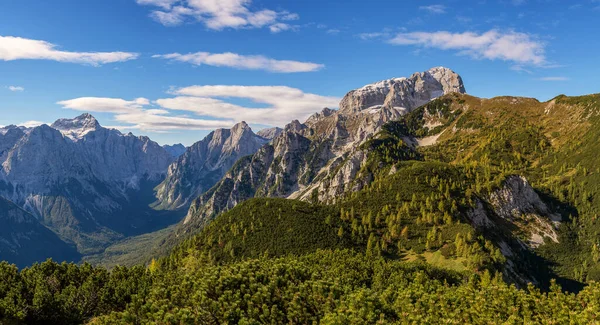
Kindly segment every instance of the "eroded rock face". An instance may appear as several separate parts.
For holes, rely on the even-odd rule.
[[[489,198],[489,202],[493,208],[496,215],[512,223],[520,229],[522,233],[527,235],[530,239],[525,243],[530,247],[535,248],[544,243],[544,240],[550,240],[558,243],[558,236],[556,232],[556,228],[561,220],[560,215],[553,213],[541,199],[525,178],[521,176],[511,176],[505,182],[503,188],[492,193]]]
[[[523,269],[531,266],[523,265],[515,261],[524,260],[522,256],[548,241],[558,242],[558,236],[556,231],[561,220],[561,216],[550,210],[533,188],[523,176],[514,175],[508,177],[501,188],[494,191],[487,196],[484,201],[476,200],[476,207],[468,213],[468,217],[475,228],[485,232],[492,233],[507,260],[504,272],[505,276],[517,283],[525,284],[529,282],[538,283],[537,279],[529,277],[526,274],[533,274]]]
[[[268,140],[255,134],[245,122],[240,122],[230,129],[219,129],[212,132],[204,139],[189,147],[174,163],[169,166],[166,179],[156,188],[159,207],[169,209],[176,209],[188,206],[191,201],[212,187],[233,165],[241,157],[255,153],[261,146],[265,144]]]
[[[246,199],[257,196],[297,198],[307,200],[316,197],[322,201],[330,201],[350,190],[358,190],[370,181],[368,176],[363,179],[356,179],[359,171],[366,161],[367,153],[359,146],[379,131],[384,124],[401,116],[439,96],[454,92],[466,92],[460,76],[449,69],[440,67],[414,74],[408,78],[397,78],[375,83],[350,92],[342,100],[338,111],[326,108],[310,117],[303,123],[294,120],[284,128],[283,132],[250,158],[239,161],[233,169],[209,191],[193,202],[181,232],[192,232],[218,213]]]

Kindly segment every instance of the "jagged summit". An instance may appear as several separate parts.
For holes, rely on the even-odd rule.
[[[1,127],[0,128],[0,135],[4,135],[8,133],[9,131],[14,129],[18,129],[19,128],[15,125],[9,125]]]
[[[70,119],[65,118],[59,119],[52,124],[51,127],[60,131],[64,135],[72,140],[76,140],[80,139],[84,136],[90,132],[95,131],[101,128],[101,126],[94,116],[88,113],[85,113],[81,115],[74,118]]]
[[[174,209],[180,208],[214,185],[233,165],[239,158],[253,154],[269,140],[255,134],[247,123],[243,121],[236,124],[230,129],[221,128],[210,133],[202,140],[187,148],[184,153],[180,155],[178,159],[169,166],[166,179],[156,188],[157,205],[163,208]]]
[[[278,127],[272,127],[274,128],[269,128],[263,129],[257,132],[256,134],[261,137],[266,139],[271,140],[273,139],[283,132],[283,129]]]
[[[183,154],[186,150],[186,148],[183,144],[179,143],[177,144],[169,145],[165,145],[161,146],[174,158],[177,158]]]
[[[297,120],[293,120],[291,123],[287,124],[284,128],[284,132],[292,132],[297,133],[307,128],[306,125],[305,125],[301,123]]]
[[[60,130],[79,129],[83,128],[88,129],[94,128],[95,129],[101,127],[99,123],[94,116],[88,113],[85,113],[71,119],[66,118],[62,118],[55,121],[50,127]]]
[[[366,110],[373,112],[377,112],[381,108],[400,111],[402,113],[406,113],[436,98],[446,94],[456,92],[461,93],[465,93],[465,88],[461,77],[456,73],[450,69],[443,67],[435,67],[426,71],[415,73],[409,77],[394,78],[373,83],[351,91],[344,97],[340,103],[340,114],[349,115]]]

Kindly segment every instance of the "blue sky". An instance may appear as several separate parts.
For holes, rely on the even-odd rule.
[[[461,75],[470,94],[481,97],[505,95],[526,96],[547,100],[559,94],[576,95],[600,92],[598,56],[600,49],[600,0],[567,1],[551,0],[416,1],[313,0],[291,1],[249,0],[36,0],[4,0],[0,5],[0,125],[50,123],[61,117],[72,117],[84,112],[93,113],[103,125],[117,127],[125,132],[149,136],[160,143],[183,143],[188,145],[204,137],[212,128],[229,126],[243,119],[257,129],[269,125],[281,126],[292,119],[301,119],[325,106],[333,107],[347,91],[378,80],[404,76],[436,66],[447,66]]]

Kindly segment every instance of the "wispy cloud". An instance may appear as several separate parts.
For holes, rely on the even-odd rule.
[[[211,129],[222,127],[229,127],[242,120],[252,123],[266,125],[282,126],[294,119],[302,120],[325,107],[337,107],[339,98],[306,93],[299,89],[282,86],[234,86],[215,85],[211,86],[193,86],[171,90],[174,97],[158,99],[152,102],[144,98],[128,100],[118,98],[86,97],[72,99],[58,102],[63,108],[81,111],[94,112],[112,113],[115,121],[125,124],[120,129],[142,129],[148,131],[162,132],[173,130],[188,130]],[[262,108],[251,108],[232,103],[230,99],[246,99],[258,104]]]
[[[501,32],[497,30],[491,30],[481,34],[473,32],[455,33],[446,31],[428,32],[420,32],[400,33],[388,41],[391,44],[409,46],[407,45],[435,48],[446,50],[453,50],[458,51],[458,54],[465,55],[478,59],[500,60],[509,61],[522,65],[527,64],[540,66],[546,63],[544,44],[528,34],[511,31],[507,32]]]
[[[82,111],[100,112],[109,113],[127,113],[140,111],[145,106],[150,104],[149,100],[145,98],[139,98],[128,101],[123,99],[117,98],[89,97],[83,97],[74,99],[61,101],[57,103],[65,108]]]
[[[442,14],[446,13],[446,6],[439,4],[434,4],[436,5],[420,6],[419,8],[420,10],[424,10],[434,14]]]
[[[102,113],[113,113],[115,121],[128,124],[123,126],[113,128],[128,129],[141,129],[149,131],[164,131],[180,129],[193,130],[199,130],[230,126],[234,120],[222,120],[220,121],[190,118],[185,116],[172,116],[168,110],[152,107],[150,101],[145,98],[140,98],[129,100],[118,98],[92,97],[81,97],[57,102],[64,108],[80,111]]]
[[[18,86],[8,86],[7,89],[13,92],[22,92],[26,89],[24,87]]]
[[[20,124],[19,125],[19,126],[23,126],[27,128],[30,128],[39,126],[47,123],[39,121],[31,120],[32,121],[27,121]]]
[[[136,0],[138,4],[157,7],[157,9],[152,11],[150,16],[157,21],[166,26],[172,26],[179,25],[187,21],[193,22],[198,21],[202,23],[208,28],[214,30],[222,30],[228,28],[236,29],[247,28],[260,28],[267,27],[273,32],[278,32],[286,30],[293,29],[293,27],[285,22],[299,19],[298,14],[285,11],[276,11],[268,9],[256,10],[252,10],[252,0]]]
[[[532,74],[532,71],[520,65],[514,65],[509,68],[512,70],[518,72],[524,72],[530,74]]]
[[[0,36],[0,60],[8,61],[17,60],[48,60],[92,65],[97,66],[103,64],[132,60],[137,58],[140,54],[128,52],[75,52],[58,50],[56,45],[45,41],[8,36]]]
[[[368,33],[361,33],[357,35],[357,36],[363,40],[379,39],[384,38],[389,38],[390,34],[387,32],[372,32]]]
[[[189,63],[195,65],[207,65],[221,67],[226,67],[249,70],[263,70],[271,72],[282,73],[308,72],[317,71],[325,67],[324,65],[310,62],[306,62],[287,60],[278,60],[259,55],[242,55],[230,52],[222,53],[199,52],[186,54],[175,53],[162,55],[154,55],[153,58],[159,58],[172,60]]]
[[[551,76],[549,77],[545,77],[539,78],[536,80],[545,81],[566,81],[571,80],[567,77],[557,76]]]
[[[322,96],[304,92],[299,89],[283,86],[237,86],[217,85],[215,86],[194,86],[182,88],[172,91],[178,97],[165,99],[160,99],[156,101],[161,107],[173,110],[180,110],[193,112],[199,115],[208,116],[215,118],[235,118],[242,119],[250,123],[256,123],[272,125],[283,125],[294,119],[304,120],[310,115],[325,107],[337,107],[341,98]],[[221,98],[241,98],[250,100],[256,103],[266,105],[261,108],[251,108],[240,106],[221,100]]]

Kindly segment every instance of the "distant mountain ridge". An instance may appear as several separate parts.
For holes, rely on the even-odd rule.
[[[93,251],[116,239],[145,227],[153,227],[152,223],[163,224],[174,221],[155,220],[144,215],[142,202],[147,195],[141,193],[161,180],[173,158],[165,149],[147,137],[139,137],[112,129],[103,128],[91,114],[84,114],[72,119],[59,119],[50,126],[44,125],[32,128],[19,128],[10,126],[2,129],[0,133],[0,195],[28,211],[67,242],[76,243],[81,252]]]
[[[186,150],[186,147],[182,144],[175,144],[173,145],[163,145],[163,147],[172,157],[177,158],[183,154]]]

